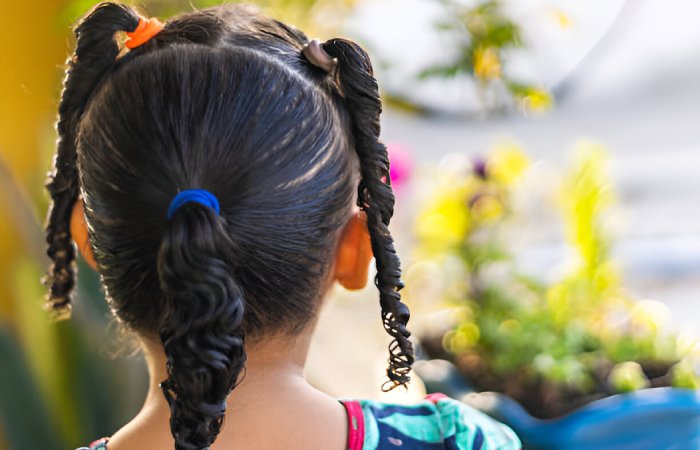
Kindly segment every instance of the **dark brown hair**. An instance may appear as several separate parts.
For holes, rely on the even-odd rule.
[[[164,29],[143,45],[121,55],[116,33],[135,30],[139,17],[129,6],[103,2],[86,15],[76,27],[77,47],[70,59],[59,109],[57,154],[47,187],[52,199],[46,227],[47,251],[53,262],[46,281],[51,288],[47,305],[57,316],[68,312],[74,283],[74,249],[69,230],[71,208],[82,193],[90,241],[106,296],[116,316],[131,330],[161,338],[166,352],[168,379],[161,384],[171,409],[171,428],[178,450],[210,448],[220,430],[228,397],[245,365],[244,337],[282,331],[297,333],[315,314],[323,278],[330,268],[337,233],[349,216],[353,200],[367,213],[384,329],[391,335],[387,390],[407,382],[414,355],[406,326],[410,313],[400,298],[400,263],[388,228],[394,205],[386,147],[379,141],[381,102],[369,57],[361,47],[346,39],[331,39],[322,48],[338,62],[331,74],[311,64],[301,52],[308,40],[302,32],[256,13],[250,7],[227,5],[184,14],[166,22]],[[204,188],[219,198],[221,214],[197,203],[186,203],[168,220],[165,212],[179,190]]]

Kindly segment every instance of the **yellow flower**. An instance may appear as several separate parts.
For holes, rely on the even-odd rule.
[[[529,112],[540,113],[547,111],[552,107],[553,101],[551,94],[545,90],[534,88],[528,88],[520,98],[520,104],[522,109]]]
[[[483,194],[475,198],[472,202],[471,206],[472,212],[476,221],[491,222],[498,220],[504,214],[504,206],[500,199],[493,195],[489,194]]]
[[[456,186],[444,186],[427,208],[418,217],[416,229],[417,236],[422,243],[423,250],[429,254],[441,253],[462,242],[470,229],[470,222],[469,212],[466,206],[466,201],[468,186],[463,183]]]
[[[614,204],[615,194],[606,174],[608,156],[602,146],[585,141],[577,146],[576,159],[573,168],[565,179],[559,200],[563,210],[568,242],[572,245],[580,259],[579,275],[593,284],[600,294],[607,292],[614,292],[619,286],[620,280],[618,268],[610,261],[608,240],[606,230],[602,225],[602,218],[606,211]]]
[[[489,155],[488,162],[488,174],[495,180],[506,185],[511,185],[520,178],[523,173],[530,165],[530,161],[528,157],[519,145],[513,143],[501,144]]]
[[[473,59],[474,75],[479,79],[483,81],[488,81],[499,78],[501,74],[501,64],[497,49],[490,47],[478,47],[474,53]]]
[[[563,11],[555,8],[550,10],[551,16],[559,26],[563,29],[568,29],[572,27],[573,21],[571,17]]]

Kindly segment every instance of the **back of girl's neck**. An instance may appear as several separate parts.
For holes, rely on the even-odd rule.
[[[248,392],[258,395],[272,386],[278,391],[288,385],[298,388],[298,382],[304,382],[303,375],[310,343],[311,329],[294,336],[282,335],[249,341],[246,345],[247,358],[244,369],[234,392],[244,399]],[[167,379],[166,362],[166,356],[162,345],[159,341],[148,338],[141,338],[142,344],[150,378],[149,390],[144,409],[159,405],[167,407],[160,385],[161,382]]]
[[[227,400],[227,420],[214,448],[263,448],[260,439],[265,439],[266,445],[274,445],[277,431],[285,429],[288,434],[303,430],[310,422],[322,425],[325,420],[332,434],[326,436],[317,433],[312,439],[318,439],[317,443],[308,442],[300,448],[321,448],[330,442],[335,442],[329,448],[343,448],[345,412],[342,406],[334,399],[318,391],[308,384],[303,376],[310,338],[306,333],[293,337],[279,337],[248,343],[246,349],[248,355],[244,370],[238,384]],[[156,339],[142,339],[144,354],[149,369],[150,381],[149,391],[143,407],[138,416],[113,436],[109,450],[131,449],[140,450],[143,442],[155,448],[167,448],[172,442],[168,425],[170,411],[159,385],[167,376],[165,365],[166,359],[162,346]],[[262,429],[276,423],[279,430],[264,430]],[[236,446],[228,447],[225,442],[234,442]],[[245,446],[245,442],[254,447]]]

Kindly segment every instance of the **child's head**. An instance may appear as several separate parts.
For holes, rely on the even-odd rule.
[[[314,317],[328,279],[339,234],[356,204],[365,212],[378,272],[375,282],[379,289],[382,321],[391,336],[389,378],[392,387],[406,383],[413,357],[406,324],[410,313],[400,299],[400,266],[388,228],[394,205],[386,148],[379,140],[380,99],[368,55],[354,42],[333,38],[322,47],[338,63],[330,71],[313,64],[302,52],[308,41],[304,33],[242,7],[230,5],[185,14],[167,22],[164,29],[143,44],[125,52],[118,43],[118,32],[132,32],[139,23],[139,16],[129,7],[107,3],[98,6],[77,25],[77,50],[70,60],[59,110],[57,156],[48,187],[52,200],[47,223],[48,254],[51,258],[49,306],[58,316],[69,311],[74,279],[75,252],[70,233],[71,213],[80,196],[84,201],[90,246],[109,302],[116,316],[132,331],[162,339],[168,362],[168,380],[162,384],[171,408],[171,426],[178,448],[205,448],[213,442],[221,424],[227,398],[245,362],[244,337],[258,339],[274,333],[297,333]],[[179,191],[205,189],[219,202],[220,212],[196,202],[183,203],[168,219],[167,209]]]

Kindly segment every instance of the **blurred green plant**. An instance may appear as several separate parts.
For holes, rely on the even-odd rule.
[[[140,361],[112,358],[105,354],[106,347],[102,344],[116,337],[110,331],[108,310],[100,292],[96,275],[81,260],[73,320],[53,324],[40,306],[46,289],[39,283],[48,261],[41,249],[44,239],[41,225],[35,216],[32,200],[12,177],[4,162],[0,157],[0,184],[7,206],[7,216],[20,233],[25,254],[13,262],[10,290],[14,312],[10,322],[0,322],[0,422],[10,449],[20,450],[76,448],[96,438],[110,433],[134,413],[145,390],[145,379],[133,383],[127,373],[146,375]],[[36,203],[44,205],[43,199],[36,199]]]
[[[417,230],[419,258],[429,258],[441,266],[444,280],[440,296],[454,307],[454,326],[437,337],[426,337],[424,343],[432,355],[451,358],[478,389],[500,391],[512,396],[538,417],[552,417],[568,411],[595,398],[652,386],[698,387],[700,380],[693,369],[695,342],[687,337],[666,332],[661,321],[667,313],[665,305],[651,300],[636,301],[626,296],[619,271],[609,256],[612,242],[605,230],[605,219],[616,198],[614,189],[606,177],[607,156],[603,148],[594,144],[583,144],[576,153],[572,166],[564,175],[557,197],[572,255],[566,275],[551,285],[518,273],[508,248],[505,229],[514,214],[512,201],[519,179],[528,167],[528,157],[516,144],[498,147],[486,160],[477,160],[467,173],[442,173],[440,184],[430,202],[418,215]]]
[[[467,74],[475,80],[485,112],[497,112],[517,105],[522,111],[540,113],[550,109],[553,103],[552,95],[545,89],[509,78],[504,69],[509,51],[523,47],[523,41],[520,27],[506,12],[500,0],[483,0],[474,5],[455,0],[439,0],[445,10],[445,19],[436,25],[439,30],[449,32],[459,44],[456,58],[450,64],[431,67],[421,72],[418,78],[423,79],[434,77],[453,77],[459,74]],[[509,95],[502,95],[504,91]]]

